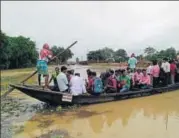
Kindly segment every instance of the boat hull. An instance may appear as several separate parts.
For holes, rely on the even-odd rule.
[[[178,90],[179,88],[179,83],[176,83],[178,84],[167,86],[169,87],[154,88],[137,91],[132,91],[124,93],[106,93],[99,95],[101,96],[86,95],[72,96],[72,100],[71,102],[67,101],[63,101],[63,97],[65,94],[61,92],[57,92],[53,91],[43,90],[42,88],[29,86],[20,85],[16,85],[12,84],[10,86],[15,88],[16,89],[17,89],[25,94],[29,95],[30,96],[43,102],[45,102],[54,105],[64,105],[83,104],[91,104],[107,102],[119,100],[122,100],[132,98],[144,96],[148,96],[160,93],[173,91],[174,90]]]

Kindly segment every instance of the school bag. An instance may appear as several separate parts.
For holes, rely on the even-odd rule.
[[[101,93],[103,90],[103,86],[102,82],[100,78],[95,78],[94,80],[94,84],[93,89],[94,93]]]

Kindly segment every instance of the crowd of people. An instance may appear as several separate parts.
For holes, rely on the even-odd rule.
[[[40,58],[37,64],[37,67],[39,75],[43,75],[46,77],[45,82],[45,87],[49,88],[48,84],[53,80],[55,85],[51,89],[54,91],[58,91],[70,93],[74,95],[78,95],[86,93],[93,95],[99,95],[104,92],[109,93],[115,93],[117,92],[122,93],[127,92],[131,90],[138,89],[149,89],[153,87],[166,86],[170,84],[174,84],[179,81],[179,60],[172,60],[168,61],[165,57],[161,64],[155,60],[151,63],[149,63],[147,69],[136,69],[137,61],[134,54],[132,54],[128,61],[128,67],[125,69],[121,69],[115,70],[109,69],[105,72],[101,73],[99,77],[98,77],[96,72],[92,71],[88,68],[87,73],[88,78],[84,82],[84,80],[80,75],[80,73],[77,73],[73,70],[67,70],[67,67],[63,66],[61,68],[57,67],[55,68],[55,72],[48,82],[48,70],[47,61],[50,57],[52,60],[52,54],[49,50],[49,47],[46,43],[40,53]],[[40,79],[39,84],[40,86]]]

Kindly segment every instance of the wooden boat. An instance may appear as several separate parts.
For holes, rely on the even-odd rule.
[[[169,92],[175,90],[179,90],[179,83],[177,83],[177,84],[164,87],[147,89],[141,90],[131,91],[123,93],[103,93],[99,96],[87,95],[86,94],[77,96],[72,96],[71,94],[67,93],[57,92],[48,90],[44,90],[38,86],[23,85],[19,85],[11,84],[10,86],[30,96],[43,102],[45,102],[54,105],[63,105],[82,104],[92,104],[96,103],[109,102],[111,101],[122,100],[137,97],[153,95],[158,93]]]

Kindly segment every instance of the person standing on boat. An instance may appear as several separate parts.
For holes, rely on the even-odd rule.
[[[59,91],[57,80],[57,76],[59,75],[60,71],[59,67],[56,67],[55,69],[55,73],[53,73],[51,79],[50,77],[49,85],[53,79],[53,81],[54,85],[52,89],[54,91]]]
[[[176,65],[173,59],[172,61],[171,59],[170,63],[170,67],[171,75],[170,73],[171,77],[171,83],[174,84],[175,84],[175,77],[177,69]]]
[[[128,61],[128,67],[132,70],[134,70],[136,67],[137,63],[137,59],[135,58],[135,54],[133,52],[132,54]]]
[[[170,64],[167,59],[168,58],[164,58],[162,63],[161,68],[163,68],[165,77],[165,81],[164,79],[165,82],[165,85],[168,85],[170,82]]]
[[[48,88],[48,81],[49,77],[48,70],[48,66],[47,64],[50,58],[51,60],[55,58],[54,56],[52,59],[52,53],[49,48],[49,46],[46,42],[43,46],[43,48],[40,52],[39,56],[39,60],[37,61],[37,65],[38,77],[39,85],[41,85],[41,76],[42,74],[45,78],[45,88]]]
[[[62,66],[61,69],[61,71],[57,77],[57,81],[59,89],[61,92],[68,92],[68,90],[69,84],[68,86],[69,82],[68,84],[67,73],[67,68],[64,66]]]
[[[158,65],[156,60],[153,61],[153,66],[151,70],[152,81],[153,83],[153,87],[157,87],[157,86],[159,83],[159,79],[160,69],[159,65]]]

